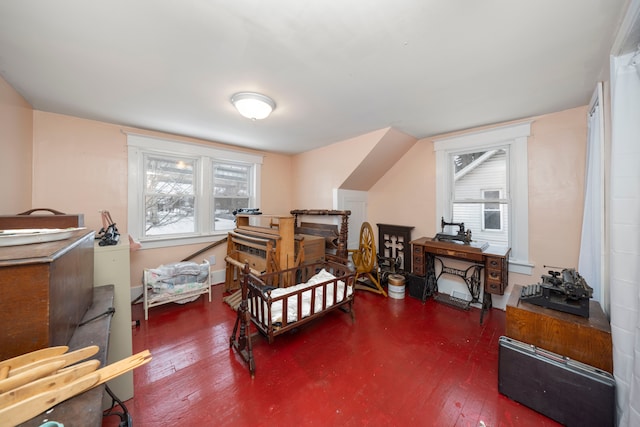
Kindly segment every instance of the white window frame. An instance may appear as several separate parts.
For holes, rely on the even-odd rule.
[[[509,147],[509,188],[506,197],[510,197],[509,222],[509,234],[511,251],[510,255],[509,272],[532,275],[534,265],[529,261],[528,216],[528,175],[527,142],[531,132],[531,121],[527,121],[447,138],[438,139],[434,141],[434,150],[436,154],[436,215],[437,221],[435,227],[437,231],[440,226],[440,217],[451,218],[452,210],[451,200],[453,196],[452,165],[449,159],[451,154],[462,151],[480,151],[507,146]]]
[[[143,242],[143,249],[164,247],[211,242],[213,236],[226,236],[229,230],[213,230],[209,220],[205,220],[211,217],[212,207],[210,203],[200,203],[212,195],[212,167],[213,161],[227,161],[231,163],[248,163],[253,164],[252,184],[253,194],[250,207],[260,207],[260,188],[261,166],[263,162],[263,156],[243,152],[210,147],[206,145],[128,133],[127,137],[128,153],[128,232],[134,239]],[[163,156],[175,156],[198,159],[198,169],[196,173],[197,185],[195,185],[197,214],[196,232],[188,236],[155,236],[143,237],[144,217],[144,203],[143,198],[144,178],[144,157],[147,153]]]

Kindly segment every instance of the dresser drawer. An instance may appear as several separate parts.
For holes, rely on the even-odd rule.
[[[414,257],[413,260],[413,274],[420,276],[424,276],[425,274],[425,265],[424,258],[422,257]]]
[[[503,271],[499,270],[487,269],[485,275],[485,292],[502,295],[504,292],[504,284],[502,272]]]
[[[485,263],[485,283],[484,288],[485,292],[493,294],[503,295],[507,284],[507,263],[506,258],[498,257],[487,257]]]
[[[413,245],[412,252],[412,270],[413,274],[420,276],[425,276],[425,263],[424,248],[421,246]]]
[[[503,267],[504,259],[500,258],[487,257],[486,267],[489,269],[500,269],[500,271]]]

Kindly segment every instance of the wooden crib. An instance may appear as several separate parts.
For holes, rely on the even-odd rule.
[[[273,342],[275,337],[316,319],[333,310],[340,309],[349,313],[353,322],[355,320],[353,307],[355,292],[354,286],[355,272],[348,269],[345,265],[330,261],[324,261],[261,275],[246,264],[243,266],[241,284],[242,299],[237,312],[237,317],[230,343],[248,364],[251,375],[255,374],[255,363],[253,357],[249,327],[252,322],[259,332],[266,337],[269,343]],[[295,285],[284,287],[276,287],[287,282]],[[227,262],[238,262],[233,260]]]

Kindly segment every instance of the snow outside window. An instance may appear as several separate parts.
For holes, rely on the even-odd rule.
[[[235,227],[234,211],[240,208],[259,207],[259,181],[262,156],[208,147],[203,145],[173,141],[137,135],[128,135],[129,171],[129,234],[144,243],[144,247],[158,247],[211,241],[211,236],[225,234]]]

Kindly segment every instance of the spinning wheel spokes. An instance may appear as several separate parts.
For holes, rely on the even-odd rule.
[[[368,272],[372,271],[374,269],[376,258],[375,247],[375,243],[372,228],[368,222],[364,222],[361,227],[360,235],[359,250],[361,254],[362,270]]]
[[[358,281],[358,277],[361,275],[367,276],[375,287],[355,285],[357,288],[374,292],[387,296],[387,294],[380,284],[376,263],[377,262],[374,236],[372,228],[368,222],[364,222],[361,227],[359,239],[359,245],[357,250],[353,250],[353,261],[356,267],[356,284]]]

